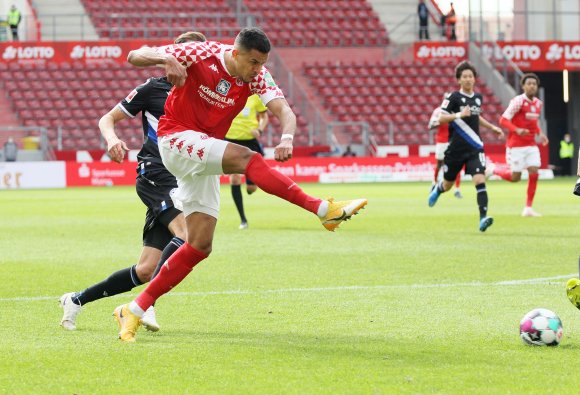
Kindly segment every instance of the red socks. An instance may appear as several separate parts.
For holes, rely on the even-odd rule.
[[[260,154],[254,154],[248,163],[245,173],[247,177],[251,179],[258,187],[268,193],[279,197],[303,208],[317,215],[317,212],[322,200],[317,198],[312,197],[304,193],[292,180],[273,168],[269,167]]]
[[[496,165],[495,169],[493,170],[493,174],[496,175],[509,182],[513,182],[512,177],[511,169],[507,166]]]
[[[538,173],[530,173],[528,178],[527,199],[526,206],[531,208],[536,191],[539,175]]]
[[[461,172],[459,172],[457,176],[455,181],[455,185],[456,189],[459,189],[460,188],[461,178]]]
[[[179,284],[192,270],[192,268],[208,256],[195,249],[187,243],[183,243],[166,262],[162,267],[158,274],[148,285],[144,291],[139,294],[135,301],[139,307],[145,311],[161,296],[169,291],[175,286]]]

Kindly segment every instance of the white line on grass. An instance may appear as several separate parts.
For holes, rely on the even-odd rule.
[[[166,295],[170,296],[196,296],[229,295],[263,294],[288,293],[313,292],[360,290],[383,290],[404,288],[409,289],[440,288],[461,287],[509,286],[515,286],[535,284],[548,284],[553,280],[560,280],[577,276],[576,272],[572,274],[519,280],[511,280],[485,283],[481,282],[450,283],[436,284],[414,284],[392,285],[362,286],[344,286],[328,287],[306,288],[287,288],[264,290],[232,290],[218,291],[196,292],[171,292]],[[59,296],[38,296],[34,297],[24,297],[0,298],[0,302],[36,301],[53,300],[57,300]],[[124,294],[125,297],[131,294]]]

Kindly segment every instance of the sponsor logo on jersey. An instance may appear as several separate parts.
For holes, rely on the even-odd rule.
[[[50,59],[54,57],[55,51],[53,47],[48,46],[44,47],[35,46],[25,47],[19,47],[7,46],[3,53],[2,58],[7,60],[18,59]]]
[[[231,87],[231,83],[223,79],[221,79],[217,85],[216,88],[216,92],[217,92],[222,95],[225,96],[227,95]]]
[[[213,70],[214,72],[219,73],[217,66],[215,64],[211,64],[209,67],[209,69]]]
[[[138,92],[134,89],[133,89],[127,96],[125,99],[126,102],[129,103],[131,102],[133,98],[137,95]]]
[[[266,85],[272,87],[276,87],[276,84],[273,78],[269,72],[266,72],[264,75],[264,79],[266,83]]]
[[[466,103],[466,99],[464,97],[460,99],[463,101],[461,102]]]

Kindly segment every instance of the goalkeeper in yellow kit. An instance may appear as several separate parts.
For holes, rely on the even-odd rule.
[[[253,95],[248,98],[244,108],[234,119],[228,132],[225,137],[225,140],[248,148],[263,155],[262,147],[258,139],[264,131],[268,123],[268,119],[267,109],[257,95]],[[248,222],[244,212],[243,199],[241,191],[241,182],[242,178],[240,174],[232,174],[230,177],[232,197],[240,216],[241,222],[239,229],[248,229]],[[256,191],[257,187],[249,178],[246,178],[246,188],[248,195]]]

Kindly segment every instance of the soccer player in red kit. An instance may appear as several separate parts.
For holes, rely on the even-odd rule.
[[[174,85],[166,102],[165,115],[160,118],[157,135],[160,154],[167,169],[176,177],[178,186],[174,199],[183,209],[186,218],[187,240],[165,263],[157,276],[133,302],[115,308],[114,315],[120,326],[119,338],[123,341],[133,342],[143,314],[157,299],[182,281],[194,267],[211,253],[213,237],[219,212],[219,174],[245,174],[263,191],[277,196],[316,214],[327,229],[332,231],[343,221],[348,219],[367,204],[366,198],[339,202],[319,199],[305,194],[292,180],[267,165],[262,156],[245,147],[223,140],[234,118],[243,108],[249,96],[256,93],[269,110],[280,119],[282,130],[281,141],[275,149],[275,159],[283,163],[292,157],[292,142],[296,127],[296,118],[280,89],[264,65],[267,61],[271,46],[268,37],[259,28],[246,28],[239,33],[233,46],[215,42],[176,44],[158,48],[143,48],[129,52],[128,61],[135,66],[164,66],[169,81]]]
[[[523,169],[528,169],[528,184],[526,205],[522,213],[523,217],[538,217],[542,215],[533,210],[532,206],[538,182],[538,170],[541,164],[539,149],[535,140],[536,134],[543,145],[548,145],[548,138],[540,129],[538,123],[543,104],[536,96],[540,82],[538,76],[532,73],[528,73],[521,77],[521,83],[524,93],[512,99],[508,107],[501,117],[499,122],[501,126],[509,131],[506,144],[506,161],[509,167],[501,166],[496,166],[489,170],[488,175],[496,175],[509,182],[516,182],[520,181]]]
[[[444,162],[445,152],[449,145],[449,128],[448,124],[441,124],[439,121],[439,117],[441,113],[441,108],[439,105],[432,113],[428,126],[429,130],[436,129],[435,140],[436,145],[435,148],[435,154],[436,164],[432,186],[434,186],[438,181],[439,172]],[[461,173],[459,173],[455,181],[455,188],[454,196],[459,199],[463,197],[460,190]],[[445,93],[442,100],[446,100],[450,93]]]

